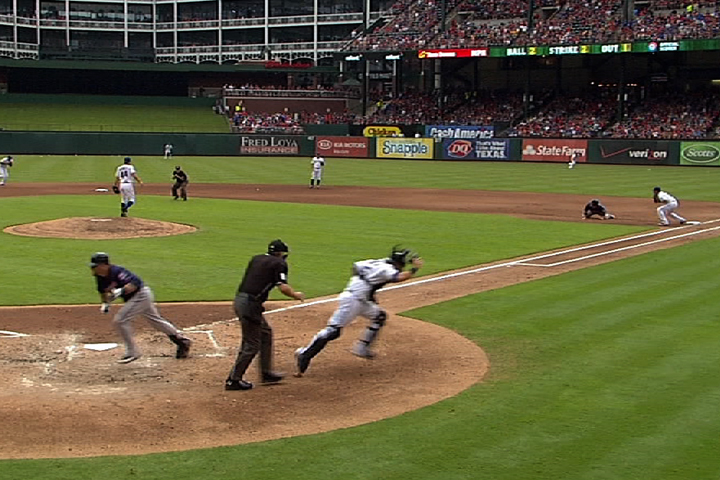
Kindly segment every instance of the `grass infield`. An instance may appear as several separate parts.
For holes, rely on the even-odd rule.
[[[282,479],[584,479],[715,480],[720,474],[716,445],[720,429],[720,355],[718,348],[720,307],[710,292],[718,280],[720,239],[712,239],[411,311],[406,314],[451,328],[481,345],[490,356],[490,377],[454,398],[391,419],[329,433],[233,447],[132,457],[0,462],[0,479]],[[345,281],[350,260],[366,256],[385,255],[387,247],[400,240],[424,253],[428,273],[617,235],[639,229],[620,225],[541,222],[486,215],[194,199],[183,206],[161,197],[142,196],[143,217],[199,224],[199,234],[163,238],[113,241],[26,239],[1,233],[0,304],[90,301],[96,301],[86,263],[91,252],[102,248],[145,277],[161,299],[230,299],[248,256],[264,247],[269,239],[280,236],[291,245],[291,283],[313,295],[340,291]],[[569,173],[563,165],[369,161],[330,159],[327,183],[341,184],[541,191],[646,197],[656,183],[684,198],[718,201],[717,182],[720,169],[620,167],[583,165]],[[301,159],[190,158],[179,160],[196,182],[305,183],[310,164]],[[0,198],[0,225],[105,212],[116,208],[111,198],[88,196]],[[11,181],[96,181],[111,177],[118,158],[34,157],[19,161]],[[150,157],[136,159],[145,181],[166,181],[169,162]],[[192,280],[177,282],[178,274]]]

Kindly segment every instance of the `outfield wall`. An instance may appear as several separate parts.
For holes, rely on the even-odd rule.
[[[16,132],[0,131],[0,154],[114,155],[162,155],[164,144],[169,143],[174,147],[173,154],[179,156],[311,156],[317,153],[329,157],[408,159],[426,160],[568,162],[575,153],[577,163],[644,165],[720,166],[720,141],[633,140],[617,139],[475,138],[427,138],[344,136],[228,134],[57,132]]]

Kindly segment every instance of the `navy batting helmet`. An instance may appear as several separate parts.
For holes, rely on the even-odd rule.
[[[268,248],[268,253],[273,254],[273,253],[282,252],[286,253],[289,252],[289,248],[287,244],[285,244],[281,239],[276,239],[269,243]]]
[[[109,264],[109,257],[107,253],[102,252],[98,252],[94,254],[93,254],[89,265],[92,267],[95,267],[102,264]]]
[[[125,157],[124,159],[124,163],[126,164],[130,164],[132,162],[132,158],[130,157]]]

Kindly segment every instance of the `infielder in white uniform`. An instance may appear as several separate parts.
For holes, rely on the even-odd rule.
[[[322,178],[322,174],[324,169],[325,163],[325,159],[321,156],[317,155],[312,158],[311,162],[312,166],[312,173],[310,183],[310,188],[319,188]]]
[[[660,186],[655,186],[653,192],[654,190],[653,198],[655,203],[660,203],[664,204],[657,208],[657,214],[660,221],[659,226],[669,226],[670,222],[668,219],[668,215],[673,218],[679,221],[681,225],[687,223],[687,220],[674,211],[679,207],[679,202],[676,197],[667,192],[663,191]]]
[[[326,327],[316,334],[308,346],[296,350],[297,377],[301,377],[309,366],[310,362],[328,343],[341,335],[342,328],[349,324],[358,316],[363,316],[371,321],[361,338],[353,346],[352,353],[363,358],[372,358],[376,355],[370,348],[376,339],[380,330],[384,326],[387,316],[386,312],[378,306],[375,296],[376,291],[388,283],[405,281],[411,278],[423,264],[423,260],[409,250],[395,247],[388,258],[358,261],[353,264],[353,275],[339,298],[339,304]],[[408,271],[402,270],[409,261],[412,266]]]
[[[5,186],[6,182],[9,177],[9,168],[13,166],[14,160],[12,156],[6,156],[0,160],[0,186]]]
[[[137,174],[134,165],[133,167],[131,157],[125,157],[124,164],[119,166],[116,171],[114,187],[121,196],[121,217],[127,217],[129,208],[135,204],[135,191],[134,184],[137,180],[139,184],[143,183],[141,179]]]

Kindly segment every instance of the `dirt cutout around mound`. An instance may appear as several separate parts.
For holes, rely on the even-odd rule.
[[[139,218],[123,217],[72,217],[7,227],[3,231],[7,233],[24,236],[52,238],[87,239],[96,240],[170,236],[191,233],[197,230],[194,226],[169,222]]]
[[[348,350],[366,325],[359,319],[315,359],[304,378],[288,378],[277,386],[259,386],[248,392],[225,392],[222,387],[240,343],[240,327],[233,317],[231,302],[163,304],[161,313],[184,329],[195,342],[189,359],[175,360],[173,344],[139,318],[134,322],[143,358],[125,366],[114,362],[122,353],[121,346],[105,351],[87,350],[86,344],[118,342],[111,320],[118,304],[107,317],[100,314],[97,306],[8,307],[0,309],[0,408],[4,435],[0,436],[0,458],[76,457],[172,451],[261,441],[349,427],[394,416],[451,397],[483,379],[496,368],[480,347],[448,329],[397,315],[397,312],[578,269],[718,235],[718,205],[706,202],[684,203],[682,212],[703,225],[654,230],[618,239],[443,273],[390,287],[379,293],[380,303],[391,314],[377,346],[378,358],[371,361],[353,357]],[[521,194],[462,193],[439,191],[399,194],[398,189],[334,189],[316,190],[273,187],[272,201],[320,202],[350,204],[368,199],[373,206],[402,204],[406,208],[451,209],[528,216],[528,198]],[[269,302],[267,317],[275,329],[276,369],[289,372],[294,368],[293,350],[307,343],[325,324],[337,303],[333,297],[305,302]],[[540,214],[554,220],[579,221],[579,197],[531,194]],[[610,203],[623,221],[637,225],[653,221],[654,208],[644,199],[614,199]],[[250,196],[259,191],[242,185],[232,188]],[[257,369],[252,366],[247,379],[257,380]],[[363,190],[362,196],[353,196],[354,190]]]

